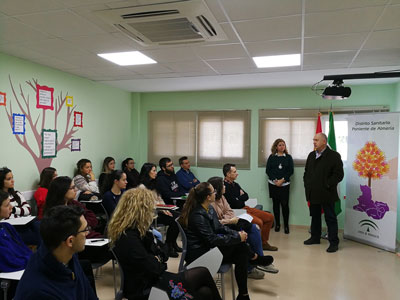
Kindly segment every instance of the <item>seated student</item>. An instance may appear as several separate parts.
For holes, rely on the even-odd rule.
[[[102,172],[99,177],[98,182],[98,186],[101,193],[102,195],[106,191],[105,188],[107,187],[103,186],[107,184],[107,177],[111,172],[115,170],[115,159],[111,157],[106,157],[103,162],[102,168]]]
[[[31,212],[31,208],[25,199],[22,194],[14,189],[14,179],[12,171],[6,167],[2,167],[4,168],[0,168],[0,189],[9,194],[10,201],[12,208],[12,212],[8,218],[14,218],[30,216]],[[30,245],[40,245],[39,224],[37,220],[34,220],[23,226],[18,226],[16,229],[21,237],[25,244]]]
[[[83,214],[83,210],[78,207],[58,206],[49,210],[45,215],[41,222],[40,231],[43,241],[37,252],[33,254],[18,285],[14,300],[60,299],[87,300],[94,299],[98,299],[89,283],[80,265],[75,253],[82,251],[85,247],[86,236],[88,233],[88,226]]]
[[[153,213],[156,201],[154,193],[146,189],[137,188],[126,191],[121,198],[115,210],[108,227],[108,236],[124,272],[124,295],[129,299],[141,300],[148,299],[151,287],[155,286],[167,292],[170,299],[220,300],[221,298],[213,280],[208,270],[202,267],[195,268],[176,274],[167,271],[167,264],[168,256],[165,252],[164,246],[161,242],[156,240],[149,228],[153,221]]]
[[[165,203],[169,204],[173,204],[175,202],[170,198],[176,197],[180,197],[185,195],[185,193],[180,187],[175,173],[173,164],[170,158],[165,157],[160,159],[159,164],[161,170],[157,174],[156,184],[156,188],[158,192],[161,196]],[[184,202],[180,201],[176,203],[181,208]]]
[[[75,200],[76,195],[75,186],[72,179],[66,176],[59,176],[52,181],[49,188],[44,209],[44,215],[52,208],[56,206],[64,205],[71,206],[77,206],[82,208],[84,212],[84,216],[90,227],[86,238],[94,238],[103,236],[99,232],[95,231],[95,230],[98,225],[98,221],[94,213],[88,209],[82,204]]]
[[[204,181],[191,190],[183,208],[180,221],[187,235],[187,247],[186,262],[190,263],[214,247],[218,247],[223,255],[223,263],[235,263],[235,276],[239,291],[238,300],[246,300],[250,299],[248,294],[247,283],[247,271],[248,263],[253,265],[268,266],[273,262],[272,256],[260,256],[252,251],[249,246],[245,243],[247,239],[247,233],[244,231],[236,231],[224,226],[219,222],[215,211],[210,204],[215,201],[215,191],[212,185]]]
[[[99,190],[94,174],[92,170],[92,165],[90,160],[86,159],[82,159],[77,162],[77,169],[74,179],[73,177],[74,184],[78,191],[80,192],[78,198],[80,200],[98,200],[100,197]]]
[[[225,188],[222,177],[211,177],[208,181],[214,188],[216,192],[215,201],[210,204],[214,209],[221,224],[227,226],[232,229],[237,231],[244,230],[248,235],[247,242],[255,253],[256,253],[260,256],[264,256],[261,237],[260,232],[256,225],[251,223],[246,220],[236,217],[234,211],[230,207],[227,201],[223,195],[225,191]],[[261,272],[252,266],[249,269],[248,278],[258,279],[262,279],[264,277],[264,273]],[[278,271],[272,264],[265,267],[259,267],[259,269],[265,272],[274,273],[278,273]]]
[[[138,186],[139,184],[139,173],[135,168],[135,161],[131,158],[127,158],[122,162],[121,167],[121,169],[126,173],[127,177],[128,184],[127,185],[127,189],[134,188]]]
[[[177,211],[162,210],[158,210],[157,213],[158,217],[157,218],[158,222],[168,226],[166,237],[166,243],[168,247],[168,255],[171,257],[178,257],[178,252],[182,252],[182,248],[178,247],[176,240],[179,234],[179,229],[175,221],[175,219],[180,215]],[[157,194],[156,187],[156,178],[157,176],[156,165],[151,163],[144,163],[141,169],[140,176],[140,181],[143,186],[152,191],[156,194],[157,204],[165,204],[162,198]]]
[[[42,170],[42,171],[40,175],[39,187],[34,194],[34,198],[37,204],[37,207],[38,211],[37,216],[38,220],[41,220],[43,216],[43,210],[45,203],[46,198],[51,181],[58,176],[57,173],[56,169],[52,167],[47,167]]]
[[[8,193],[10,198],[10,202],[12,206],[12,212],[9,218],[15,218],[25,216],[29,216],[31,213],[31,208],[23,196],[20,192],[14,190],[14,179],[12,171],[6,167],[0,168],[0,189]]]
[[[114,170],[109,174],[104,194],[103,195],[103,201],[102,203],[107,212],[110,218],[121,196],[125,190],[127,185],[127,176],[123,171],[119,170]]]
[[[185,193],[188,193],[192,187],[194,187],[200,183],[199,181],[190,170],[190,163],[187,157],[186,156],[179,158],[179,163],[181,168],[176,174],[178,181],[178,182],[182,189]]]
[[[237,170],[234,164],[228,164],[223,165],[223,173],[225,177],[224,179],[225,191],[224,195],[229,204],[232,209],[246,209],[247,213],[253,217],[252,223],[257,224],[261,230],[261,235],[263,246],[263,250],[273,251],[277,251],[279,249],[277,247],[273,246],[268,243],[270,231],[273,225],[274,219],[273,215],[271,213],[267,212],[254,208],[245,205],[245,201],[249,200],[248,194],[241,188],[239,184],[235,181],[238,176]]]
[[[32,253],[30,249],[25,245],[16,231],[13,226],[5,222],[0,222],[0,272],[12,272],[25,269],[25,268]],[[8,219],[12,210],[8,193],[7,193],[0,189],[0,220]],[[12,299],[13,298],[18,281],[11,280],[7,291],[8,299]],[[0,299],[3,299],[3,291],[0,294]]]

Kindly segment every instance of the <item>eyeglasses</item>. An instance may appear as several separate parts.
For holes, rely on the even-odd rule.
[[[83,230],[79,231],[74,235],[78,235],[77,234],[91,231],[92,228],[89,226],[88,226]]]

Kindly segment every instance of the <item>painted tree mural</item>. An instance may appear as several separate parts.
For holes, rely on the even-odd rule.
[[[357,171],[359,176],[363,178],[368,178],[368,187],[371,187],[371,179],[380,179],[384,174],[388,173],[389,169],[389,165],[385,160],[385,156],[383,152],[373,141],[368,141],[363,148],[359,150],[356,156],[356,159],[353,163],[353,168]]]
[[[51,129],[57,130],[60,113],[64,110],[66,114],[66,123],[64,133],[58,132],[57,148],[57,152],[63,149],[69,149],[71,139],[77,131],[77,127],[74,127],[72,122],[74,110],[76,106],[72,107],[66,107],[65,103],[68,92],[64,97],[62,92],[55,98],[54,105],[54,110],[48,110],[44,109],[34,110],[40,112],[35,120],[33,120],[34,116],[32,114],[30,106],[30,100],[29,93],[25,93],[20,83],[19,85],[19,89],[15,90],[10,74],[9,76],[9,80],[14,98],[21,113],[26,116],[26,126],[30,128],[30,130],[26,130],[26,133],[31,133],[36,141],[37,147],[33,145],[29,144],[26,134],[22,135],[14,135],[20,145],[26,149],[32,157],[36,165],[39,172],[41,172],[45,167],[49,167],[52,162],[53,158],[47,158],[43,159],[41,156],[42,150],[42,138],[41,134],[44,128],[45,129],[47,113],[54,114],[54,124]],[[13,110],[12,101],[9,101],[9,106],[5,108],[11,128],[13,127]],[[36,100],[37,87],[38,83],[38,79],[32,79],[32,81],[26,81],[26,83],[35,93],[34,99]]]

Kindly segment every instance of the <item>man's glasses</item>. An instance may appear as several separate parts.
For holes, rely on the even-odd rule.
[[[91,229],[90,225],[89,227],[88,225],[85,229],[77,232],[76,235],[80,233],[89,232]]]

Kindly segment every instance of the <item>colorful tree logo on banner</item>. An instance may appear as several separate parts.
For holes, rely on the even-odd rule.
[[[353,163],[353,168],[357,171],[359,176],[363,178],[368,178],[368,186],[371,187],[371,179],[381,179],[381,177],[389,171],[389,165],[385,160],[385,156],[382,150],[372,141],[368,141],[363,148],[359,150],[356,156],[356,159]]]
[[[57,152],[63,149],[67,149],[70,147],[71,139],[78,130],[78,128],[74,127],[71,121],[76,106],[72,107],[67,107],[65,104],[67,95],[63,96],[62,91],[57,97],[54,102],[54,110],[42,109],[34,122],[33,118],[34,118],[31,112],[29,94],[26,96],[21,84],[19,84],[19,94],[15,89],[10,76],[9,74],[9,80],[14,97],[20,110],[26,117],[27,126],[31,129],[26,131],[32,133],[36,141],[37,149],[34,149],[28,142],[26,135],[14,135],[20,145],[26,149],[32,157],[36,165],[39,172],[41,172],[45,167],[49,167],[51,165],[53,158],[42,158],[42,132],[45,130],[46,112],[54,114],[54,126],[53,130],[56,131],[60,114],[64,107],[66,107],[66,122],[64,134],[57,134],[58,138],[60,138],[62,142],[57,142]],[[6,107],[6,111],[11,128],[13,128],[13,109],[11,101],[9,101],[9,107]],[[40,86],[37,80],[33,78],[33,84],[30,80],[25,83],[32,88],[35,93],[35,100],[38,93],[37,87]],[[40,116],[41,118],[39,123]]]

